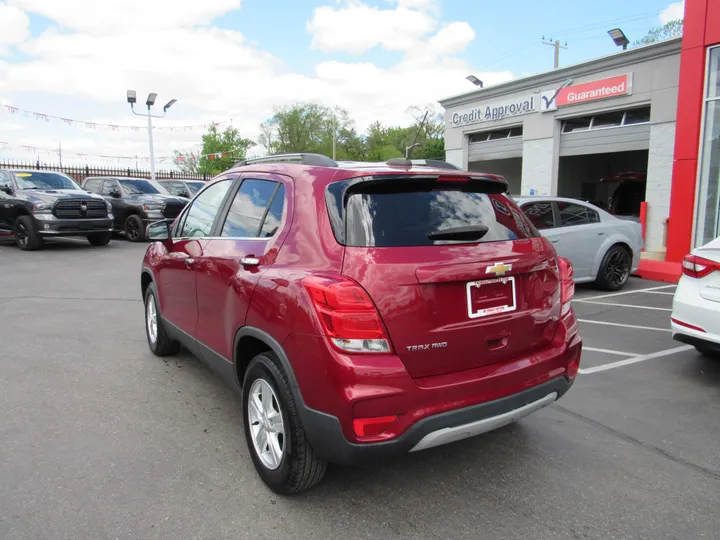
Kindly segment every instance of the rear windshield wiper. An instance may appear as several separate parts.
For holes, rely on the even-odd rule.
[[[484,225],[477,225],[475,226],[455,227],[432,232],[428,234],[428,238],[433,241],[442,240],[473,241],[480,240],[490,229]]]

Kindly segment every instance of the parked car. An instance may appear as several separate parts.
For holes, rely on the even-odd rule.
[[[171,194],[178,197],[189,199],[195,196],[207,183],[203,181],[178,180],[172,179],[174,180],[158,180],[158,183],[166,189]]]
[[[48,171],[13,169],[0,169],[0,236],[7,237],[13,236],[18,247],[23,250],[30,251],[42,248],[45,239],[53,237],[85,236],[92,245],[103,246],[110,242],[113,218],[111,206],[98,196],[87,193],[71,178],[63,173]]]
[[[149,225],[151,241],[140,273],[149,348],[158,356],[175,353],[182,344],[242,391],[246,441],[258,474],[277,493],[293,493],[309,488],[322,479],[328,462],[355,463],[435,447],[501,427],[557,400],[571,387],[580,363],[581,341],[571,304],[574,288],[571,263],[560,257],[505,193],[508,185],[502,177],[448,168],[415,166],[403,159],[384,164],[337,164],[324,156],[301,154],[248,160],[217,177],[195,197],[171,228],[167,222]]]
[[[643,242],[641,225],[637,222],[616,217],[593,205],[579,200],[556,197],[515,197],[516,202],[541,234],[552,242],[559,255],[567,258],[573,263],[575,283],[593,282],[598,288],[608,290],[620,290],[627,282],[630,275],[638,269]]]
[[[187,203],[186,199],[172,196],[159,184],[150,180],[138,178],[112,177],[87,177],[83,184],[84,188],[90,192],[102,195],[112,206],[114,217],[114,230],[118,232],[124,232],[127,239],[132,242],[140,242],[146,240],[146,226],[150,223],[160,220],[166,220],[173,221],[180,213]]]
[[[703,355],[720,358],[720,237],[703,246],[694,250],[682,261],[682,273],[673,300],[673,309],[671,317],[671,329],[675,340],[692,345]]]
[[[647,174],[644,172],[626,172],[612,175],[601,179],[600,182],[607,184],[617,184],[617,186],[608,200],[608,204],[607,209],[611,214],[621,216],[639,216],[641,203],[645,201]]]

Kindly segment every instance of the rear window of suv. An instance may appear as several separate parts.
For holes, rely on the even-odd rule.
[[[343,245],[357,247],[380,247],[425,246],[461,243],[481,243],[522,239],[540,236],[535,228],[518,208],[503,193],[487,193],[483,182],[469,182],[466,187],[459,183],[446,184],[435,181],[415,181],[390,180],[383,182],[373,182],[367,189],[360,185],[353,186],[345,196],[345,206],[340,206],[348,181],[329,184],[327,201],[336,238]],[[479,240],[431,240],[432,234],[458,228],[485,226],[487,230]]]

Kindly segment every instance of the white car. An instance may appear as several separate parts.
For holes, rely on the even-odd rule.
[[[682,265],[683,274],[680,279],[673,300],[673,309],[671,317],[671,326],[674,339],[693,346],[700,352],[707,356],[714,356],[720,358],[720,237],[704,246],[696,249],[684,258]]]

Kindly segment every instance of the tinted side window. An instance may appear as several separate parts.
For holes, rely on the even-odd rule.
[[[184,183],[180,182],[164,182],[160,184],[173,195],[177,196],[181,195],[189,195],[188,190]]]
[[[104,182],[102,189],[102,195],[110,196],[113,191],[120,191],[119,183],[115,180],[107,179]]]
[[[85,182],[85,183],[83,187],[87,190],[92,192],[95,193],[99,193],[102,180],[100,179],[90,179]]]
[[[244,180],[234,199],[227,216],[220,236],[241,238],[250,237],[257,237],[261,227],[261,223],[275,191],[279,184],[271,181],[250,179]]]
[[[557,202],[560,216],[560,226],[566,226],[581,225],[591,223],[599,222],[599,215],[593,210],[582,205],[564,202]]]
[[[225,180],[216,183],[208,188],[195,200],[190,208],[187,212],[183,223],[178,235],[180,237],[206,237],[210,235],[214,221],[233,180]]]
[[[536,228],[540,230],[553,228],[555,225],[552,204],[551,202],[537,202],[524,205],[522,209]]]
[[[3,172],[5,171],[0,171],[0,188],[4,189],[8,189],[12,188],[12,184],[11,182],[9,173]]]
[[[275,235],[280,225],[285,204],[285,188],[283,184],[281,184],[275,194],[271,203],[267,214],[262,226],[260,236],[263,237],[271,237]]]

